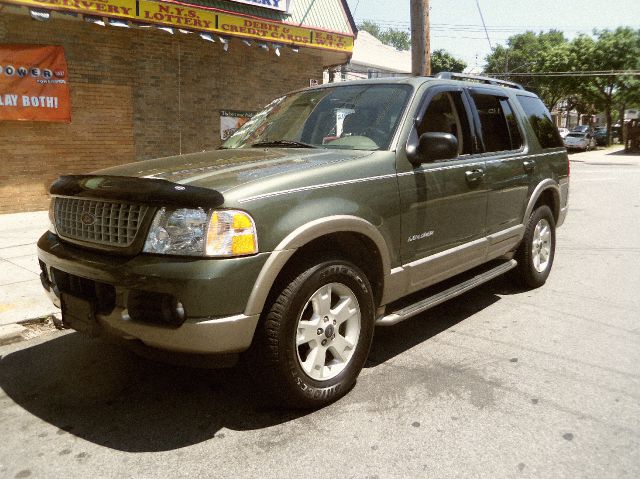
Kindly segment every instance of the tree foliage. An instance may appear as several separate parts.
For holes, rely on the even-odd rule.
[[[582,71],[609,70],[613,71],[637,69],[640,67],[640,31],[622,27],[613,31],[605,30],[595,32],[595,37],[581,36],[575,39],[571,46],[575,53],[578,69]],[[633,99],[638,93],[638,79],[627,75],[608,75],[591,77],[587,80],[579,82],[576,89],[580,95],[595,106],[599,110],[604,112],[608,129],[612,125],[612,111],[616,105]]]
[[[500,45],[487,57],[485,70],[488,75],[495,74],[519,73],[518,77],[506,77],[510,80],[522,84],[525,88],[537,92],[545,104],[550,108],[574,89],[573,83],[567,79],[532,76],[521,76],[521,74],[530,72],[541,73],[556,71],[566,71],[569,67],[570,62],[569,53],[569,43],[562,32],[553,30],[537,34],[530,31],[510,37],[507,42],[507,47]]]
[[[463,61],[454,57],[443,49],[432,51],[431,58],[431,73],[434,75],[440,72],[446,71],[449,72],[461,72],[466,68],[467,64]]]
[[[592,35],[581,35],[569,41],[559,31],[539,32],[527,32],[510,37],[506,46],[498,46],[487,58],[486,73],[504,75],[536,92],[550,109],[560,100],[564,100],[568,109],[576,109],[581,113],[600,111],[604,112],[609,130],[612,122],[612,111],[640,103],[640,79],[638,75],[604,74],[605,71],[640,70],[640,31],[625,27],[614,30],[595,31]],[[538,76],[549,72],[571,72],[562,76]],[[603,74],[590,76],[580,75],[580,72],[603,72]],[[519,75],[523,73],[535,73],[535,75]],[[520,74],[509,77],[509,73]]]
[[[389,28],[389,29],[384,30],[376,23],[369,21],[364,21],[357,27],[361,30],[367,31],[369,33],[380,40],[383,44],[392,46],[398,50],[403,51],[411,50],[411,40],[410,35],[407,31]]]

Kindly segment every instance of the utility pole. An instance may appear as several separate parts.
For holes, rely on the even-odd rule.
[[[411,0],[411,30],[412,52],[412,74],[415,76],[427,76],[431,74],[430,40],[429,25],[429,0]]]

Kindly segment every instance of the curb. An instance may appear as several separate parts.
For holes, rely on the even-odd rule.
[[[54,330],[55,328],[56,319],[54,315],[48,315],[43,317],[26,320],[20,322],[2,326],[0,326],[0,346],[3,346],[27,340],[37,336],[47,330]]]
[[[19,324],[15,323],[7,325],[3,326],[0,326],[0,346],[2,346],[10,344],[24,340],[28,330],[24,327]]]

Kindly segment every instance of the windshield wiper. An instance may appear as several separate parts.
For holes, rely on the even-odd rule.
[[[303,148],[316,148],[316,146],[309,144],[301,142],[290,140],[274,140],[270,141],[266,141],[254,143],[250,146],[255,147],[280,147]]]

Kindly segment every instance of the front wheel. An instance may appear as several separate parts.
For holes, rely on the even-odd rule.
[[[258,383],[280,402],[297,408],[316,408],[336,400],[351,389],[367,358],[373,336],[374,322],[374,304],[370,283],[362,271],[351,263],[341,260],[329,260],[301,269],[279,293],[263,316],[254,336],[254,342],[247,355],[250,371]]]
[[[526,226],[524,237],[516,253],[516,258],[518,262],[517,275],[520,282],[524,287],[535,288],[543,285],[548,278],[553,263],[555,250],[555,222],[553,214],[548,206],[544,205],[539,207],[532,213]]]

